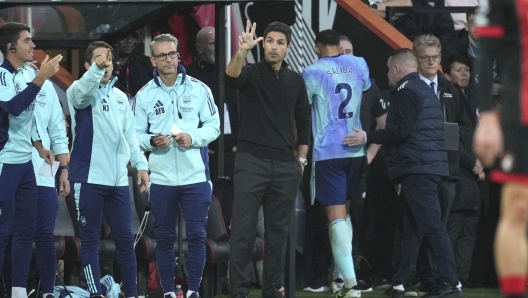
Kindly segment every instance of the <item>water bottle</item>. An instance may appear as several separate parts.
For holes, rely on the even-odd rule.
[[[176,285],[176,287],[175,294],[176,298],[184,298],[184,296],[183,292],[181,288],[181,285]]]
[[[108,33],[110,30],[110,25],[108,24],[102,24],[95,29],[96,34],[101,35]]]

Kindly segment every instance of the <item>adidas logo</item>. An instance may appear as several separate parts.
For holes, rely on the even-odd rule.
[[[163,105],[161,101],[159,99],[154,106],[153,108],[159,108],[163,107]]]
[[[156,104],[154,106],[155,114],[158,115],[165,113],[164,107],[161,101],[159,100],[157,100]]]

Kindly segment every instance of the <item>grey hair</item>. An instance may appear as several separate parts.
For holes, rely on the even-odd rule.
[[[176,50],[178,45],[178,40],[173,35],[169,34],[160,34],[153,39],[149,45],[150,49],[152,54],[154,54],[154,47],[155,43],[160,42],[172,42],[175,44]]]
[[[414,39],[413,44],[413,51],[416,53],[419,47],[422,46],[433,47],[437,47],[440,52],[442,47],[440,41],[436,36],[429,34],[424,34],[426,35],[421,35]]]

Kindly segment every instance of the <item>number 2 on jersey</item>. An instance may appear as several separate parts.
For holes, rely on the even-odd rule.
[[[342,90],[346,91],[345,92],[345,98],[340,104],[338,108],[338,116],[337,114],[338,119],[349,119],[353,117],[353,112],[344,112],[344,110],[348,105],[352,97],[352,89],[350,85],[346,83],[340,83],[336,85],[335,92],[334,92],[336,95],[341,93]]]

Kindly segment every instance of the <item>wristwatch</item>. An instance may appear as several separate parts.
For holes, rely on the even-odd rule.
[[[303,167],[307,166],[307,160],[308,159],[304,158],[299,157],[299,158],[296,159],[303,165]]]
[[[62,165],[64,166],[59,166],[58,170],[59,172],[64,169],[68,170],[69,172],[69,166],[67,165]]]

